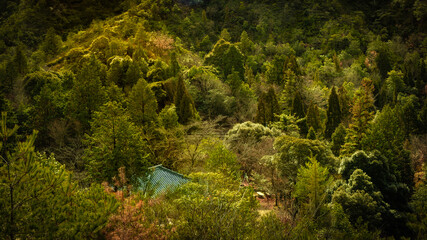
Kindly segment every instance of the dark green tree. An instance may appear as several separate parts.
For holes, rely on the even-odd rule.
[[[170,54],[170,73],[172,77],[176,77],[180,70],[180,66],[177,59],[177,55],[175,51]]]
[[[157,119],[157,102],[156,98],[154,94],[151,90],[146,81],[142,78],[140,78],[135,86],[133,87],[129,97],[128,109],[133,122],[140,126],[144,126],[148,127],[152,126],[156,123]]]
[[[56,161],[53,155],[47,156],[34,151],[34,142],[37,134],[35,132],[24,141],[17,142],[16,133],[18,129],[17,125],[12,129],[8,128],[6,113],[3,113],[0,122],[0,150],[1,154],[0,173],[0,216],[0,235],[6,239],[55,239],[64,238],[68,239],[77,238],[85,239],[101,237],[101,230],[107,222],[110,215],[117,207],[115,199],[107,194],[101,186],[94,184],[90,187],[85,189],[80,189],[77,183],[73,181],[71,173],[65,170],[65,166]]]
[[[343,124],[340,124],[335,130],[331,137],[332,142],[331,145],[331,149],[335,156],[339,156],[340,154],[340,150],[342,146],[345,142],[346,132],[346,130]]]
[[[388,159],[391,171],[396,177],[399,182],[402,182],[412,189],[413,185],[413,175],[414,173],[411,164],[409,151],[404,149],[404,143],[406,139],[405,129],[402,126],[406,125],[402,121],[398,107],[392,108],[387,105],[375,118],[366,134],[362,140],[362,146],[365,151],[369,151],[378,150]]]
[[[56,35],[55,30],[54,28],[49,28],[45,36],[45,38],[40,47],[43,52],[48,56],[52,57],[53,56],[59,52],[62,46],[62,41],[60,36]]]
[[[312,103],[309,107],[307,113],[306,120],[307,118],[307,124],[309,128],[313,128],[315,132],[320,132],[322,129],[322,124],[319,112],[317,105]]]
[[[223,79],[225,79],[228,75],[232,73],[233,70],[238,72],[241,79],[244,79],[244,73],[243,56],[239,49],[235,45],[228,42],[221,38],[215,45],[212,51],[205,56],[205,63],[213,65],[218,68],[220,72]]]
[[[254,48],[254,44],[249,37],[246,31],[243,31],[240,37],[239,48],[243,54],[247,56],[251,54],[253,52]]]
[[[258,100],[258,109],[256,117],[256,121],[264,125],[266,127],[268,123],[273,122],[277,119],[277,115],[279,115],[280,111],[280,109],[275,92],[273,88],[270,88],[267,93],[262,93]]]
[[[375,200],[383,206],[379,221],[375,224],[375,227],[381,229],[385,235],[394,235],[395,237],[406,236],[410,236],[411,232],[408,228],[405,214],[409,212],[409,205],[410,191],[407,185],[399,181],[393,173],[388,160],[380,152],[376,151],[367,154],[362,151],[358,151],[351,156],[343,159],[339,172],[342,175],[343,179],[349,179],[349,183],[352,178],[351,175],[354,175],[354,172],[361,171],[367,175],[372,183],[373,190],[381,192],[381,199]]]
[[[178,79],[176,85],[175,104],[177,113],[179,117],[179,122],[183,124],[187,123],[192,119],[196,119],[198,114],[195,108],[193,100],[191,96],[188,92],[183,79],[182,77],[178,77]]]
[[[336,128],[337,128],[341,121],[341,107],[340,107],[338,95],[337,96],[335,85],[331,90],[331,92],[328,100],[327,117],[325,129],[325,137],[326,139],[330,139]]]
[[[305,109],[303,100],[301,95],[300,92],[296,92],[295,94],[292,102],[292,106],[291,113],[298,118],[304,118],[305,116]]]
[[[91,135],[87,135],[85,142],[88,146],[84,155],[84,159],[87,164],[89,173],[96,182],[109,181],[116,175],[119,168],[126,167],[126,176],[129,178],[132,185],[139,185],[139,178],[144,176],[147,171],[150,159],[144,139],[140,129],[135,126],[130,120],[130,116],[126,113],[124,109],[115,102],[107,102],[98,111],[94,113],[94,117],[91,123]]]
[[[71,90],[68,106],[71,112],[71,115],[76,119],[82,124],[83,130],[88,130],[90,126],[89,125],[89,121],[91,118],[93,113],[98,110],[100,106],[104,103],[106,98],[104,90],[101,79],[102,73],[102,66],[100,62],[92,55],[83,65],[81,69],[78,73],[73,84],[73,88]]]
[[[317,139],[316,134],[316,133],[313,127],[311,127],[310,126],[309,131],[306,137],[308,139],[313,140]]]
[[[356,93],[351,111],[352,115],[351,123],[347,131],[345,143],[341,150],[341,154],[350,155],[354,152],[362,147],[362,140],[366,134],[367,129],[368,129],[373,116],[374,101],[373,94],[373,85],[370,79],[366,78],[362,80],[362,86]]]

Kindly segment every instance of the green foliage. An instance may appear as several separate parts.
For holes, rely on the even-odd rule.
[[[55,34],[55,30],[53,28],[49,28],[47,32],[45,38],[40,47],[43,52],[48,56],[53,56],[57,54],[61,49],[62,45],[62,42],[61,37]]]
[[[179,77],[176,84],[176,90],[175,101],[176,111],[178,115],[180,123],[185,124],[189,122],[190,120],[195,119],[197,118],[198,114],[195,108],[193,100],[191,96],[188,92],[183,79],[182,77]]]
[[[157,121],[157,102],[154,94],[151,90],[146,81],[142,78],[140,78],[135,86],[133,87],[129,97],[128,110],[133,121],[135,123],[140,126],[144,126],[149,127],[154,125]]]
[[[398,93],[405,89],[405,84],[403,80],[403,73],[399,71],[391,70],[393,71],[388,72],[388,76],[386,80],[385,81],[385,87],[388,95],[390,99],[391,98],[393,103],[396,103],[397,99]]]
[[[280,109],[275,92],[273,88],[270,88],[267,93],[262,93],[258,100],[258,108],[256,117],[256,121],[264,125],[265,126],[270,123],[275,121],[276,117],[280,112]]]
[[[111,178],[116,175],[117,170],[121,167],[126,167],[126,176],[129,176],[130,181],[134,186],[138,181],[138,177],[143,177],[147,170],[149,162],[149,156],[146,145],[140,130],[131,122],[129,116],[122,107],[115,102],[107,102],[98,111],[94,113],[93,121],[91,123],[91,130],[92,134],[86,136],[86,143],[88,147],[85,151],[84,159],[87,164],[89,173],[94,180],[99,182],[111,180]]]
[[[73,88],[71,90],[69,102],[68,107],[73,117],[81,122],[83,129],[86,130],[89,128],[89,121],[91,118],[93,113],[98,110],[100,106],[104,103],[106,97],[103,89],[102,82],[102,78],[104,74],[105,66],[103,65],[92,55],[83,65],[81,69],[78,73],[73,84]]]
[[[359,222],[367,223],[370,229],[373,230],[380,225],[383,216],[382,215],[386,210],[386,206],[382,198],[381,192],[375,190],[370,178],[366,173],[359,169],[355,169],[352,173],[347,183],[345,183],[336,190],[333,195],[332,201],[341,205],[346,213],[349,215],[349,219],[352,224],[355,225]]]
[[[306,118],[307,120],[307,126],[310,128],[314,128],[312,129],[316,132],[320,132],[323,128],[322,123],[320,117],[319,110],[316,104],[310,104],[309,108],[308,109]]]
[[[72,179],[71,175],[64,166],[58,163],[53,156],[47,157],[46,155],[35,152],[33,146],[36,136],[36,131],[24,141],[16,143],[17,148],[10,148],[10,144],[18,128],[8,129],[6,125],[6,114],[2,114],[0,135],[2,140],[0,146],[2,162],[0,166],[1,177],[0,194],[0,214],[3,216],[0,221],[0,234],[9,239],[32,238],[40,239],[53,238],[95,238],[100,235],[100,231],[106,223],[110,214],[117,208],[116,202],[106,194],[100,185],[94,185],[87,189],[79,189],[77,184]]]
[[[386,201],[391,204],[392,207],[401,210],[406,210],[409,193],[408,187],[398,181],[390,167],[388,160],[377,151],[367,154],[362,151],[358,151],[351,156],[343,159],[339,170],[344,179],[348,179],[351,173],[356,169],[360,169],[367,173],[371,177],[372,181],[377,188],[380,189],[384,196]]]
[[[159,114],[159,118],[161,125],[162,126],[166,129],[172,129],[178,126],[179,126],[179,121],[178,123],[179,118],[176,112],[176,107],[173,105],[169,105],[171,106],[167,106],[164,108],[162,110]]]
[[[302,98],[301,94],[298,92],[296,92],[293,99],[292,104],[292,108],[291,112],[295,117],[300,118],[304,118],[305,116],[305,107]]]
[[[332,172],[335,168],[337,164],[337,160],[332,153],[328,147],[323,143],[318,140],[302,139],[285,135],[277,137],[275,141],[274,146],[277,150],[278,163],[281,174],[291,181],[296,182],[297,172],[298,168],[302,166],[307,162],[308,162],[311,156],[316,156],[316,158],[323,166],[327,166]]]
[[[421,239],[425,236],[427,229],[427,185],[424,183],[419,186],[418,187],[416,191],[412,197],[410,204],[413,210],[413,214],[415,215],[415,219],[411,222],[411,227],[415,230],[416,236],[417,239]]]
[[[331,137],[332,142],[331,149],[335,156],[339,156],[342,145],[344,145],[345,142],[346,130],[343,124],[340,124],[335,130]]]
[[[253,52],[254,48],[254,44],[249,37],[246,31],[243,31],[241,34],[240,39],[239,48],[244,55],[247,56],[251,54]]]
[[[13,238],[20,239],[182,238],[239,239],[285,238],[316,239],[376,239],[380,237],[416,238],[407,227],[407,217],[411,217],[411,226],[418,235],[423,236],[422,190],[414,196],[413,208],[421,213],[410,214],[408,203],[412,191],[414,175],[411,167],[416,165],[419,178],[423,144],[408,139],[421,139],[427,120],[427,102],[425,98],[427,45],[425,4],[420,0],[384,1],[259,1],[144,0],[108,1],[21,1],[13,0],[0,2],[0,109],[9,111],[12,121],[22,126],[2,147],[2,157],[8,159],[6,152],[17,153],[25,135],[35,129],[39,131],[34,148],[55,153],[55,158],[34,152],[34,161],[27,161],[31,157],[21,157],[13,170],[20,171],[23,163],[30,162],[38,170],[22,178],[23,184],[13,190],[17,197],[28,196],[33,198],[15,209],[19,221],[10,228],[10,217],[0,220],[1,237],[12,238],[8,234],[13,227],[26,233]],[[186,150],[197,152],[198,146],[208,135],[228,132],[224,143],[212,144],[205,149],[207,165],[191,163],[199,170],[233,168],[232,179],[215,173],[193,175],[198,191],[165,196],[144,202],[122,191],[106,194],[99,184],[83,189],[73,182],[69,173],[54,158],[73,169],[75,178],[86,182],[110,180],[120,166],[125,166],[132,181],[145,172],[149,159],[178,171],[193,170],[185,165]],[[314,156],[336,176],[336,160],[326,143],[319,140],[329,140],[332,153],[343,156],[343,181],[338,181],[313,218],[296,208],[308,198],[292,199],[295,184],[303,184],[297,176],[297,169],[304,169],[309,157]],[[273,214],[258,218],[255,205],[239,208],[244,203],[235,173],[242,171],[247,182],[261,191],[272,193],[285,207],[274,210],[280,218]],[[7,185],[1,184],[0,216],[9,216]],[[181,126],[199,118],[198,111],[203,119],[208,119],[209,130],[199,130],[197,125]],[[5,163],[0,163],[2,183],[8,182]],[[187,202],[175,201],[192,195],[198,195]],[[121,204],[118,212],[112,214],[117,207],[113,194]],[[359,150],[379,152],[352,155]],[[60,185],[51,184],[45,176],[52,177]],[[265,125],[249,123],[245,121],[256,121]]]
[[[325,138],[330,139],[336,128],[337,128],[341,121],[341,109],[338,96],[336,92],[336,88],[334,87],[333,87],[329,96],[328,103],[327,114],[327,118],[325,126]]]
[[[310,126],[309,131],[306,138],[311,140],[315,140],[317,139],[316,134],[316,133],[313,127],[311,127]]]
[[[238,188],[238,184],[230,185],[233,180],[225,178],[221,173],[197,173],[188,175],[193,181],[184,185],[177,191],[175,200],[173,202],[179,215],[179,220],[176,231],[176,237],[179,239],[229,239],[237,237],[246,238],[252,236],[258,213],[254,210],[258,203],[253,196],[253,191],[249,188]]]
[[[329,172],[327,168],[323,167],[317,162],[316,157],[310,157],[308,162],[306,162],[305,166],[301,166],[298,170],[297,181],[295,187],[294,195],[302,206],[306,214],[313,218],[317,217],[320,214],[322,206],[326,203],[326,191],[333,180],[328,176]]]
[[[347,155],[351,155],[355,151],[361,147],[362,140],[366,134],[367,129],[373,116],[372,112],[373,104],[373,88],[372,81],[368,79],[362,79],[362,88],[357,91],[355,96],[353,105],[351,110],[352,116],[351,123],[348,129],[344,145],[341,150],[341,154]]]
[[[274,128],[279,129],[284,133],[290,136],[294,136],[298,137],[299,135],[300,130],[298,124],[297,126],[297,121],[295,117],[292,115],[288,115],[284,113],[283,113],[278,116],[278,118],[279,120],[271,125]]]
[[[264,156],[272,153],[272,148],[274,137],[279,135],[281,133],[276,129],[271,129],[260,124],[249,122],[245,122],[240,124],[235,124],[227,133],[225,137],[225,142],[228,148],[236,154],[242,170],[245,176],[252,176],[254,171],[260,170],[260,159]]]
[[[205,66],[201,67],[192,66],[188,71],[187,75],[193,88],[190,90],[195,94],[194,100],[198,111],[202,114],[209,117],[214,117],[219,115],[228,116],[232,114],[236,104],[235,98],[232,96],[230,87],[225,83],[221,81],[217,75],[219,73],[212,67]],[[238,83],[240,86],[240,78]]]
[[[366,136],[363,138],[362,143],[363,149],[367,151],[378,150],[388,159],[391,171],[396,177],[399,182],[405,183],[408,187],[412,188],[413,184],[413,172],[408,151],[403,148],[404,146],[405,138],[404,124],[401,120],[399,110],[397,107],[393,108],[386,106],[375,118],[372,123]]]
[[[226,176],[236,179],[240,179],[240,166],[237,160],[236,155],[225,147],[223,143],[213,140],[215,141],[210,141],[203,144],[203,148],[205,149],[207,156],[206,167],[209,171],[222,173]]]
[[[205,56],[205,63],[213,65],[218,68],[220,72],[223,79],[224,79],[230,74],[234,71],[238,72],[241,79],[243,79],[244,73],[243,60],[243,56],[239,49],[233,44],[221,38],[215,45],[211,52]]]

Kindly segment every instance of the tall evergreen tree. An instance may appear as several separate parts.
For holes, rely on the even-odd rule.
[[[180,66],[177,60],[177,55],[175,51],[171,53],[170,58],[170,73],[172,77],[176,76],[179,72],[180,70]]]
[[[93,113],[98,110],[100,106],[104,103],[106,98],[101,79],[102,69],[100,61],[96,59],[96,57],[92,55],[83,65],[81,69],[77,75],[72,87],[71,93],[71,97],[69,101],[69,107],[72,113],[73,117],[81,122],[84,130],[89,129],[89,121]]]
[[[317,104],[310,104],[309,108],[306,115],[307,123],[308,127],[310,128],[312,127],[315,132],[319,132],[319,129],[320,131],[322,127],[322,123],[320,117],[319,110],[317,106]]]
[[[280,109],[275,92],[273,88],[270,88],[268,92],[266,93],[262,93],[258,101],[258,109],[256,117],[256,121],[264,125],[265,126],[269,123],[275,121],[276,117],[276,115],[280,113]]]
[[[341,154],[350,155],[354,152],[362,147],[361,144],[362,140],[366,134],[366,132],[373,117],[374,100],[373,95],[373,84],[371,79],[365,78],[362,81],[362,85],[360,89],[356,92],[353,105],[351,110],[352,116],[351,123],[347,131],[347,133],[344,146],[341,150]]]
[[[149,155],[147,152],[146,144],[140,131],[130,120],[130,116],[125,111],[117,102],[107,102],[98,111],[94,113],[94,117],[91,123],[91,135],[87,136],[86,143],[88,146],[85,152],[84,160],[86,161],[89,173],[93,179],[99,182],[110,181],[116,175],[119,168],[126,167],[126,176],[128,176],[132,184],[138,184],[138,177],[142,176],[147,172],[147,168],[149,164]]]
[[[140,78],[137,84],[133,87],[129,97],[128,109],[132,119],[135,123],[142,126],[152,125],[157,119],[157,101],[155,96],[145,80],[142,78]]]
[[[197,116],[197,112],[195,108],[193,100],[191,96],[188,92],[183,79],[181,76],[178,79],[176,88],[175,101],[176,110],[179,117],[179,122],[183,124],[188,123],[189,121]]]
[[[292,114],[298,118],[304,118],[305,116],[305,109],[301,94],[299,93],[301,92],[296,92],[293,99],[292,104]]]
[[[331,90],[331,92],[328,100],[327,117],[325,131],[325,138],[330,139],[333,133],[340,123],[341,121],[341,109],[340,107],[338,95],[337,96],[335,85]]]
[[[313,218],[318,216],[320,212],[321,206],[325,204],[325,197],[327,193],[326,191],[328,187],[332,180],[329,176],[328,170],[326,167],[322,167],[318,161],[314,157],[310,157],[308,162],[305,165],[305,166],[298,169],[298,173],[296,185],[294,194],[296,198],[300,200],[307,215],[313,216]]]

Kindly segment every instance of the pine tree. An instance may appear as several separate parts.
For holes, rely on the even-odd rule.
[[[104,103],[106,98],[103,86],[101,81],[102,67],[100,61],[96,59],[96,57],[92,55],[83,65],[81,69],[77,75],[72,88],[71,93],[71,97],[69,101],[69,107],[72,113],[73,117],[81,122],[84,130],[89,129],[89,121],[93,113],[98,110],[100,106]]]
[[[302,75],[302,71],[298,64],[296,60],[296,58],[293,54],[291,55],[286,57],[285,59],[284,66],[283,70],[286,71],[286,70],[290,70],[295,73],[296,76],[298,76]]]
[[[331,90],[331,92],[328,100],[327,117],[325,131],[325,138],[330,139],[333,133],[340,123],[341,121],[341,110],[338,96],[336,92],[336,88],[334,86]]]
[[[306,138],[312,140],[313,140],[317,139],[316,134],[316,133],[313,127],[310,127],[309,131]]]
[[[231,40],[230,34],[229,33],[227,29],[225,28],[221,31],[220,38],[226,40],[224,41],[230,42]]]
[[[254,48],[254,44],[249,37],[246,31],[243,31],[241,34],[239,46],[239,49],[246,55],[247,55],[251,54]]]
[[[341,150],[341,154],[347,155],[351,154],[357,150],[361,149],[361,142],[365,135],[373,116],[374,101],[373,94],[373,85],[372,80],[365,78],[362,81],[362,86],[356,93],[351,111],[352,115],[351,123],[347,131],[347,133],[344,146]]]
[[[175,51],[171,53],[170,60],[170,73],[172,77],[176,76],[179,72],[180,70],[180,66],[177,60],[176,52]]]
[[[310,157],[305,166],[298,169],[297,183],[296,183],[294,195],[303,204],[303,208],[306,212],[306,213],[310,218],[314,218],[319,215],[320,210],[322,205],[326,202],[326,191],[328,187],[332,180],[329,176],[328,170],[326,167],[322,167],[316,159],[315,157]]]
[[[49,28],[47,32],[44,40],[42,44],[41,45],[41,49],[46,55],[53,56],[58,53],[60,49],[62,44],[61,37],[55,34],[55,30],[53,28]]]
[[[138,177],[142,176],[146,173],[149,162],[149,156],[146,145],[140,130],[130,121],[130,117],[118,103],[114,102],[107,102],[98,111],[94,113],[93,121],[91,123],[91,130],[92,134],[86,137],[86,141],[87,147],[85,151],[84,159],[87,164],[89,173],[93,179],[99,182],[110,181],[116,175],[117,171],[120,167],[126,167],[126,174],[134,185],[138,185]]]
[[[331,149],[333,153],[337,156],[339,156],[341,147],[345,142],[346,130],[342,123],[335,129],[335,130],[331,137],[332,143]]]
[[[258,109],[256,117],[256,121],[264,125],[266,127],[268,123],[273,122],[277,119],[276,115],[280,114],[280,109],[275,92],[273,88],[270,88],[268,92],[266,93],[262,93],[260,97],[259,98],[258,105]]]
[[[298,92],[296,92],[293,99],[292,104],[292,114],[298,118],[304,118],[305,116],[304,104],[302,98],[301,94]]]
[[[179,117],[179,122],[182,124],[188,123],[189,121],[197,116],[197,112],[195,108],[193,100],[191,96],[188,92],[183,79],[181,76],[178,79],[176,88],[175,103],[177,113]]]
[[[143,78],[139,79],[137,84],[133,87],[129,97],[128,109],[132,119],[137,125],[152,126],[157,120],[157,101],[155,96],[145,80]]]
[[[315,132],[319,132],[319,129],[320,131],[322,127],[321,118],[320,120],[319,110],[317,106],[317,104],[310,104],[309,109],[308,109],[306,118],[307,120],[307,124],[309,128],[313,128]]]

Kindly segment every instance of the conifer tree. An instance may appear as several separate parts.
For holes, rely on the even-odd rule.
[[[308,162],[305,165],[305,166],[298,169],[297,183],[296,183],[294,195],[301,202],[306,213],[308,215],[312,218],[318,217],[321,207],[321,206],[325,204],[326,191],[328,187],[332,180],[329,176],[328,170],[326,167],[322,167],[315,157],[310,157]]]
[[[327,117],[325,131],[325,138],[330,139],[333,133],[340,123],[341,121],[341,109],[340,107],[338,95],[337,96],[335,85],[331,90],[331,92],[328,100]]]
[[[296,60],[296,58],[293,54],[289,56],[288,55],[285,59],[284,66],[284,71],[289,70],[293,71],[294,72],[296,76],[298,76],[302,75],[302,72],[300,67]]]
[[[319,131],[322,127],[321,118],[320,120],[319,110],[317,106],[317,104],[310,104],[309,109],[308,108],[306,119],[307,117],[307,124],[309,128],[313,128],[315,132],[319,132]]]
[[[188,123],[189,121],[197,116],[197,112],[195,108],[193,100],[191,96],[188,92],[183,79],[181,76],[178,79],[176,88],[175,101],[176,110],[179,117],[179,122],[182,124]]]
[[[102,67],[100,61],[96,59],[96,57],[92,55],[83,65],[80,71],[77,75],[74,82],[73,87],[71,91],[71,96],[69,106],[73,116],[82,123],[83,129],[87,130],[89,127],[89,121],[93,113],[98,110],[100,106],[104,103],[106,98],[103,86],[101,81]]]
[[[293,99],[292,104],[292,114],[298,118],[304,118],[305,116],[304,104],[300,92],[296,92]]]
[[[221,31],[220,38],[225,40],[226,41],[230,42],[231,40],[231,39],[230,35],[227,29],[225,28]]]
[[[137,125],[152,125],[156,122],[157,118],[157,101],[154,94],[148,85],[146,81],[142,78],[140,78],[137,84],[133,87],[129,97],[128,109],[132,119]]]
[[[258,101],[258,109],[256,117],[256,121],[264,125],[265,126],[269,123],[275,121],[276,117],[276,115],[280,113],[280,109],[275,92],[273,88],[270,88],[268,92],[266,93],[262,93]]]
[[[246,31],[243,31],[241,34],[239,46],[239,49],[246,55],[250,54],[253,50],[254,46],[254,44],[249,37]]]
[[[316,135],[315,131],[313,127],[310,127],[309,131],[307,135],[307,139],[314,140],[317,138]]]
[[[347,131],[347,134],[345,140],[345,144],[341,150],[341,154],[350,155],[354,152],[362,147],[361,142],[365,135],[373,116],[374,101],[373,94],[373,85],[372,80],[365,78],[362,81],[362,85],[360,89],[356,92],[353,105],[351,110],[352,116],[351,123]]]
[[[86,137],[86,143],[88,147],[85,151],[84,159],[87,164],[89,173],[93,179],[99,182],[110,181],[116,175],[117,171],[120,167],[126,167],[126,174],[134,185],[138,185],[138,177],[142,176],[146,173],[149,162],[149,155],[147,152],[146,144],[140,131],[130,120],[130,116],[125,111],[117,102],[107,102],[98,111],[94,113],[93,121],[91,123],[91,135]]]
[[[331,149],[333,153],[337,156],[339,156],[341,147],[345,142],[346,130],[342,123],[335,129],[335,130],[331,137],[332,143]]]
[[[55,30],[52,28],[50,28],[47,32],[44,40],[42,44],[41,45],[41,50],[47,55],[52,56],[58,53],[60,49],[62,44],[61,37],[55,34]]]
[[[176,76],[179,72],[180,70],[180,66],[177,60],[176,52],[172,52],[170,58],[170,73],[172,77]]]

